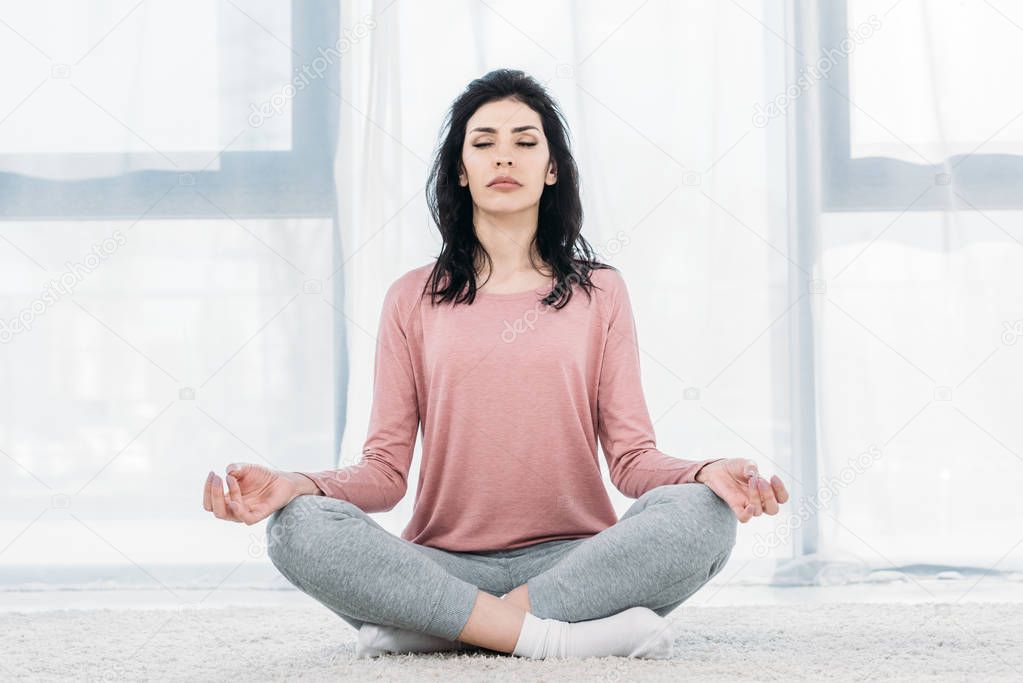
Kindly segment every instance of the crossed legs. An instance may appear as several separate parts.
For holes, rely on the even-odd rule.
[[[555,552],[525,552],[515,557],[513,583],[508,585],[508,573],[466,553],[452,553],[411,543],[387,532],[355,505],[339,499],[302,495],[271,516],[267,526],[269,555],[286,579],[328,607],[356,629],[369,622],[465,642],[505,652],[511,651],[526,610],[541,618],[572,622],[604,618],[635,606],[645,606],[663,616],[679,605],[722,568],[734,545],[737,521],[728,506],[702,483],[656,487],[639,498],[616,524],[591,537],[549,545]],[[504,601],[495,596],[514,588]]]
[[[738,521],[728,505],[704,484],[692,483],[660,486],[648,491],[635,501],[617,523],[595,535],[577,542],[553,563],[534,567],[526,556],[517,578],[523,585],[516,588],[509,597],[522,606],[528,597],[531,612],[537,616],[574,622],[602,618],[634,606],[644,606],[664,617],[687,599],[721,570],[730,556],[735,543]]]

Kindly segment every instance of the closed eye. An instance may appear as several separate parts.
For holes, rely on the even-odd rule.
[[[534,142],[519,142],[518,145],[528,147],[533,147],[538,144]],[[480,143],[472,145],[477,148],[481,148],[490,146],[494,143]]]

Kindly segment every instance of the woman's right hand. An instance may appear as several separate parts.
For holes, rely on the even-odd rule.
[[[220,477],[211,471],[207,478],[204,491],[203,504],[204,509],[213,513],[217,518],[252,525],[257,523],[284,506],[301,493],[296,477],[303,475],[273,470],[258,464],[246,463],[228,465],[226,478],[229,494],[225,495]]]

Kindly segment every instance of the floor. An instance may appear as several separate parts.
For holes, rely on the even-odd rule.
[[[755,681],[829,680],[844,681],[1023,681],[1023,582],[971,579],[950,581],[933,580],[815,588],[776,588],[710,584],[670,615],[677,636],[673,661],[646,661],[617,658],[537,662],[501,655],[471,654],[397,655],[374,660],[354,659],[354,630],[308,596],[293,590],[175,590],[176,598],[166,590],[30,591],[0,593],[0,630],[4,635],[0,658],[0,678],[43,680],[178,680],[190,679],[294,680],[417,680],[474,681],[514,676],[517,680],[618,681],[646,680]]]

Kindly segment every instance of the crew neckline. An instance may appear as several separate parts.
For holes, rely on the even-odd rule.
[[[494,293],[481,290],[476,290],[476,297],[481,298],[504,300],[515,300],[531,298],[535,298],[540,295],[545,295],[553,289],[555,284],[555,278],[551,277],[546,285],[537,288],[533,290],[526,290],[521,292],[503,293]]]

